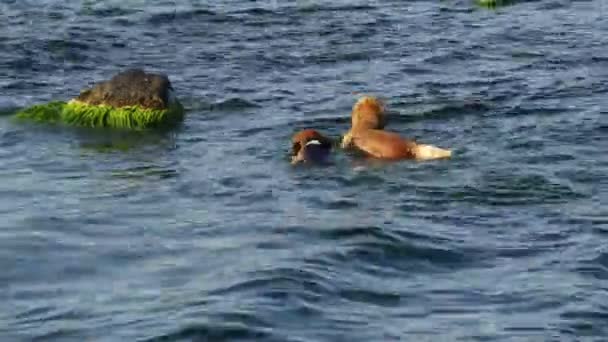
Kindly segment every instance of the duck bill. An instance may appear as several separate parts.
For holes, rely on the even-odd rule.
[[[291,165],[294,165],[302,163],[306,161],[303,153],[301,152],[294,156],[293,155],[291,161]]]

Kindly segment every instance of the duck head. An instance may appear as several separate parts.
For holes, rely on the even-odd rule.
[[[385,105],[381,100],[373,96],[362,96],[353,106],[351,116],[351,129],[383,129],[386,124]]]
[[[332,141],[315,130],[307,129],[298,132],[292,137],[291,160],[291,164],[308,163],[322,164],[328,162],[332,147]]]

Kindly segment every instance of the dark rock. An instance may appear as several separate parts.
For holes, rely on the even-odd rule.
[[[103,81],[98,83],[91,88],[83,91],[80,94],[75,100],[92,105],[107,105],[115,107],[134,106],[139,106],[152,109],[164,109],[168,108],[172,89],[171,83],[166,75],[160,74],[147,73],[141,69],[129,69],[117,74],[108,81]]]

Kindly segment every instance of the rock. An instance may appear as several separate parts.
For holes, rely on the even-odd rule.
[[[169,107],[170,96],[173,91],[170,81],[166,75],[160,74],[147,73],[141,69],[130,69],[115,75],[110,80],[99,82],[90,89],[85,90],[74,100],[91,105],[106,105],[114,107],[137,106],[152,109],[165,109]]]
[[[110,80],[97,83],[92,88],[82,91],[79,96],[68,102],[54,101],[44,104],[39,104],[22,110],[15,115],[17,119],[51,123],[61,123],[70,125],[90,127],[107,127],[133,129],[143,129],[173,126],[183,120],[184,112],[183,107],[175,96],[170,81],[166,75],[148,73],[140,69],[130,69],[115,75]]]

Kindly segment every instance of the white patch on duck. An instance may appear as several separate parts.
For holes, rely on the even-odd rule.
[[[415,148],[416,159],[423,160],[428,160],[446,158],[450,158],[452,155],[452,151],[444,149],[432,145],[422,144],[418,144]]]

